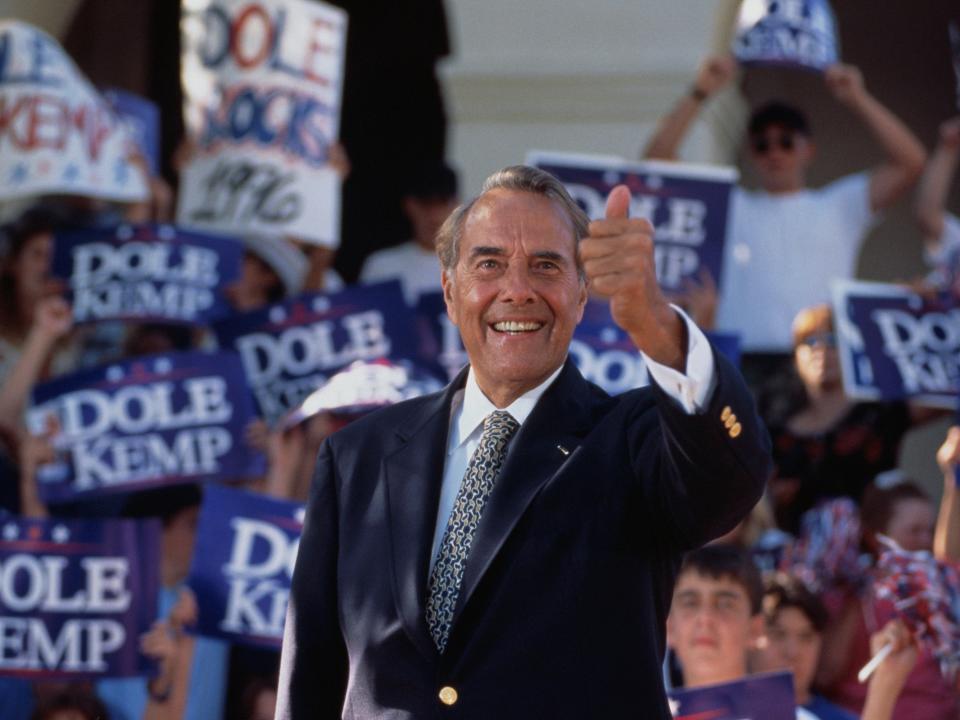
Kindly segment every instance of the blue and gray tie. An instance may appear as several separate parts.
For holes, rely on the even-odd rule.
[[[435,644],[441,653],[445,650],[467,560],[484,507],[500,471],[509,441],[520,425],[506,411],[495,411],[485,419],[480,441],[468,464],[441,542],[439,553],[429,579],[429,596],[426,609],[426,620]]]

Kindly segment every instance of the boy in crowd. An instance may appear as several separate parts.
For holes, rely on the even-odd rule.
[[[709,545],[688,554],[685,558],[675,585],[671,609],[667,621],[667,642],[680,662],[685,688],[736,681],[748,674],[748,655],[763,635],[764,619],[761,611],[762,583],[759,571],[747,551],[730,545]]]
[[[438,230],[457,204],[458,191],[456,174],[447,164],[440,164],[434,167],[424,168],[414,174],[402,201],[404,211],[410,223],[413,237],[406,243],[374,252],[366,260],[360,275],[360,282],[367,283],[396,279],[400,280],[408,303],[415,305],[420,294],[427,292],[440,292],[440,266],[436,255],[435,240]]]

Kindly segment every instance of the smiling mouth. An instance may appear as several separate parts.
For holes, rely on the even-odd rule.
[[[492,328],[498,332],[514,335],[532,332],[534,332],[544,327],[545,323],[532,321],[502,321],[492,324]]]

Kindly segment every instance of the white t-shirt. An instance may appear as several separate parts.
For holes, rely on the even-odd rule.
[[[795,315],[803,308],[830,301],[830,285],[833,278],[853,278],[859,248],[877,216],[870,209],[868,172],[842,177],[818,190],[805,189],[788,195],[774,195],[735,188],[732,195],[717,321],[718,330],[740,333],[742,350],[758,352],[789,352],[792,347],[791,327]]]
[[[360,275],[360,281],[365,283],[396,279],[400,279],[407,303],[415,304],[420,294],[427,292],[436,292],[441,290],[439,261],[435,252],[426,250],[412,240],[400,245],[375,252],[366,259]]]
[[[954,286],[960,274],[960,218],[949,213],[945,213],[943,226],[941,234],[936,243],[935,248],[928,249],[925,253],[925,258],[932,271],[928,276],[927,280],[941,289],[949,289]]]

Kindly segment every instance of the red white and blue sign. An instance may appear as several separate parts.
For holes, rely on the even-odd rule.
[[[227,233],[285,235],[327,246],[339,245],[340,178],[329,162],[329,149],[338,136],[347,21],[344,10],[317,0],[183,0],[182,5],[182,78],[185,122],[194,152],[181,176],[178,209],[179,223]]]
[[[732,51],[740,63],[822,71],[839,61],[838,38],[835,16],[827,0],[742,0],[738,13]]]
[[[147,179],[141,169],[129,162],[135,144],[126,127],[54,39],[36,27],[17,20],[0,20],[0,106],[2,113],[0,130],[0,199],[57,193],[86,196],[126,202],[142,201],[148,197]]]
[[[145,224],[136,226],[124,225],[115,228],[83,229],[57,233],[50,273],[66,282],[75,322],[83,323],[114,319],[199,324],[205,324],[232,311],[224,290],[240,276],[243,247],[238,240],[187,231],[173,226]]]
[[[946,293],[931,301],[902,286],[852,281],[836,281],[833,290],[833,304],[837,337],[845,391],[850,397],[868,400],[910,400],[937,407],[952,408],[956,407],[960,372],[960,309]]]
[[[191,570],[187,582],[197,598],[198,618],[194,633],[246,644],[280,649],[291,580],[303,525],[304,505],[255,493],[217,486],[207,486],[201,508]]]
[[[716,279],[722,278],[722,267],[730,193],[738,174],[736,168],[652,161],[630,162],[615,157],[531,151],[525,162],[553,174],[562,182],[572,197],[585,211],[591,220],[603,219],[607,196],[616,185],[625,184],[632,194],[630,216],[649,219],[654,227],[654,257],[659,284],[667,292],[683,292],[686,282],[695,281],[704,268]]]
[[[399,281],[350,287],[332,294],[307,294],[258,310],[229,317],[214,324],[213,328],[221,347],[235,350],[241,357],[248,384],[252,390],[261,414],[271,424],[321,386],[336,372],[358,360],[373,360],[382,358],[416,360],[417,343],[413,316],[404,299]]]
[[[56,680],[143,675],[154,671],[154,664],[139,652],[139,640],[156,618],[159,587],[159,521],[26,519],[9,516],[0,519],[0,652],[0,674],[43,680]]]
[[[265,458],[247,443],[244,430],[256,418],[240,359],[232,352],[213,353],[186,352],[154,355],[83,371],[35,386],[28,421],[38,431],[51,413],[58,419],[60,432],[54,439],[58,459],[39,469],[37,479],[41,499],[47,503],[60,503],[116,493],[127,493],[159,485],[248,478],[265,473]]]

